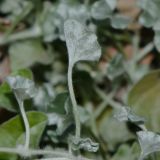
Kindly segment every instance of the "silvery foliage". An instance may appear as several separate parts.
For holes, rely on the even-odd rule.
[[[81,61],[98,61],[101,55],[101,49],[99,44],[97,40],[97,36],[86,28],[86,27],[77,21],[72,19],[73,20],[67,20],[64,25],[64,29],[66,42],[68,51],[69,61],[69,66],[72,67],[73,67],[76,62]]]
[[[160,151],[160,135],[150,131],[139,131],[141,132],[137,132],[138,138],[141,148],[142,151],[141,152],[140,160],[142,160],[147,156],[152,153],[159,151]]]
[[[32,98],[36,95],[37,89],[36,90],[35,85],[33,81],[29,79],[25,78],[21,76],[10,76],[6,78],[6,82],[8,83],[10,87],[13,91],[17,98],[21,101],[31,98]]]
[[[138,2],[138,6],[143,10],[143,13],[141,15],[139,20],[141,24],[147,27],[152,27],[155,32],[155,34],[154,41],[155,45],[160,52],[160,20],[159,15],[160,5],[160,1],[158,0],[138,0],[140,1],[136,1]]]
[[[139,124],[143,123],[142,124],[146,121],[145,120],[144,118],[137,115],[130,109],[132,108],[126,107],[121,107],[117,109],[116,110],[116,111],[114,115],[114,117],[118,120],[122,122],[125,121],[129,121],[133,123]]]
[[[77,138],[73,136],[70,136],[69,141],[70,139],[71,145],[73,150],[79,150],[80,149],[85,150],[91,152],[97,152],[99,148],[99,144],[94,142],[89,138]]]
[[[44,40],[49,42],[58,38],[62,39],[60,40],[65,40],[64,33],[64,23],[67,19],[71,19],[71,18],[75,19],[81,23],[84,24],[86,24],[87,20],[90,18],[88,8],[84,5],[77,2],[72,4],[71,2],[70,4],[70,0],[62,0],[55,6],[51,5],[48,1],[45,5],[46,9],[45,9],[47,14],[44,17],[44,24],[43,22],[42,27],[45,37],[44,35]]]
[[[116,9],[117,1],[118,0],[101,0],[97,1],[92,5],[91,12],[92,17],[97,20],[103,20],[109,18],[111,22],[111,26],[116,29],[123,29],[127,27],[131,21],[130,18],[124,15],[118,14],[114,14],[114,10]]]

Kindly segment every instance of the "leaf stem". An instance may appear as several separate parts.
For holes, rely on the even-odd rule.
[[[26,157],[34,156],[39,155],[52,155],[56,157],[69,157],[73,156],[69,154],[70,153],[58,151],[48,150],[40,150],[42,149],[38,150],[26,149],[22,147],[20,148],[12,148],[4,147],[0,147],[0,152],[9,153],[16,154]]]
[[[76,131],[75,135],[77,139],[78,138],[80,137],[81,128],[80,119],[78,111],[78,106],[76,101],[74,92],[73,88],[72,75],[72,66],[69,66],[68,71],[68,84],[69,92],[71,100],[73,107],[73,111],[75,122],[76,127]]]
[[[25,141],[24,148],[27,149],[29,148],[30,140],[30,128],[28,120],[26,114],[24,107],[24,102],[20,100],[17,99],[18,101],[19,106],[22,118],[24,123],[25,129]]]
[[[16,33],[14,33],[6,37],[5,35],[0,37],[0,45],[5,45],[5,44],[20,40],[23,40],[31,38],[36,38],[42,36],[42,32],[40,28],[40,27],[35,25],[33,28],[26,30]]]
[[[33,149],[35,150],[29,149],[25,149],[21,147],[22,148],[17,147],[19,148],[12,148],[4,147],[0,147],[0,152],[7,153],[17,154],[22,156],[25,157],[37,156],[40,155],[38,156],[43,155],[49,155],[54,156],[55,160],[66,158],[67,160],[67,158],[71,160],[73,159],[74,160],[92,160],[90,159],[86,158],[79,156],[81,157],[76,157],[72,155],[65,151],[62,152],[62,151],[45,150],[39,149],[40,150]],[[42,158],[41,160],[46,160]]]

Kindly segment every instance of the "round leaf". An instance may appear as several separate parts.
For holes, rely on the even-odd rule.
[[[160,131],[160,125],[159,127],[160,119],[160,115],[159,117],[160,111],[160,105],[159,107],[160,101],[160,70],[155,70],[157,71],[152,71],[152,72],[144,76],[131,90],[129,94],[128,101],[129,106],[133,107],[133,109],[135,112],[135,113],[145,117],[147,120],[146,124],[147,124],[148,127],[154,131]]]

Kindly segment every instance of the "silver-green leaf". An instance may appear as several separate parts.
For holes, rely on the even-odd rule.
[[[82,149],[86,151],[93,152],[97,152],[97,151],[99,148],[99,144],[94,142],[89,138],[77,138],[73,136],[70,137],[72,149],[77,150]]]
[[[73,66],[76,62],[84,60],[93,61],[99,60],[99,59],[101,55],[101,51],[99,43],[97,41],[97,36],[93,33],[87,30],[82,24],[75,20],[67,20],[64,25],[65,38],[66,40],[69,57],[69,66]]]
[[[111,7],[105,2],[109,0],[104,1],[106,0],[99,0],[101,1],[96,1],[92,6],[91,11],[91,15],[94,19],[98,20],[102,20],[108,18],[110,18],[112,16],[112,12],[113,4],[109,4],[112,5]]]
[[[114,15],[111,19],[111,24],[113,28],[118,29],[126,29],[124,28],[128,27],[129,23],[131,22],[131,18],[123,15],[118,14]]]
[[[129,121],[135,123],[144,123],[145,121],[145,119],[144,118],[137,115],[130,109],[132,108],[126,107],[121,107],[117,109],[115,115],[114,116],[117,120],[122,121]]]
[[[36,92],[36,90],[34,82],[32,80],[19,76],[10,76],[6,78],[6,82],[8,83],[10,87],[14,92],[14,93],[17,97],[19,100],[23,101],[23,100],[31,98],[35,96]]]
[[[142,149],[140,159],[143,159],[150,154],[155,152],[160,151],[160,135],[157,134],[153,132],[149,131],[141,131],[137,133],[139,142],[141,147],[141,151]]]

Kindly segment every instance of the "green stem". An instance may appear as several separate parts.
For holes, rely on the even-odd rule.
[[[76,101],[74,92],[73,88],[72,75],[72,66],[69,66],[68,71],[68,84],[69,92],[71,100],[73,107],[73,111],[75,122],[76,127],[76,131],[75,134],[76,138],[79,138],[80,137],[81,129],[80,119],[78,111],[78,106]]]
[[[27,149],[29,148],[30,140],[30,128],[28,120],[26,114],[24,107],[24,102],[20,100],[17,99],[18,101],[19,106],[22,118],[24,123],[25,129],[25,141],[24,148]]]

